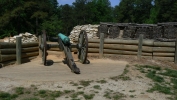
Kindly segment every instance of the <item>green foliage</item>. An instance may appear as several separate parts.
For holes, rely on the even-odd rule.
[[[166,68],[166,72],[162,73],[159,73],[166,76],[168,76],[176,78],[177,76],[177,70],[167,69]]]
[[[156,83],[151,89],[147,90],[147,92],[152,92],[157,91],[161,93],[168,94],[172,94],[170,87],[164,86],[161,85]]]
[[[86,100],[89,100],[94,98],[95,94],[85,94],[83,95]]]
[[[35,97],[31,97],[29,98],[25,98],[21,100],[41,100]]]
[[[40,33],[42,29],[46,29],[49,36],[56,36],[56,34],[60,32],[69,35],[74,26],[78,25],[91,24],[98,24],[101,22],[107,22],[130,23],[149,23],[151,24],[161,22],[173,22],[177,21],[176,17],[177,15],[176,9],[177,9],[177,0],[121,0],[115,7],[111,7],[110,0],[75,0],[72,5],[63,5],[57,6],[61,3],[56,0],[0,0],[0,7],[1,5],[0,14],[0,38],[6,37],[10,35],[8,34],[16,35],[20,33],[29,32],[35,34]]]
[[[107,83],[107,81],[105,80],[98,80],[100,81],[95,81],[102,84]]]
[[[146,75],[146,76],[156,82],[164,82],[164,78],[157,75],[156,76],[156,71],[149,71]]]
[[[80,85],[84,86],[85,87],[89,86],[92,81],[86,81],[82,80],[81,82],[80,80]]]
[[[14,99],[18,97],[19,96],[15,94],[11,94],[4,92],[0,92],[0,100],[10,100]]]
[[[96,89],[101,90],[101,89],[100,85],[94,85],[93,88]]]
[[[15,92],[19,95],[24,94],[24,88],[22,87],[17,87],[16,89],[15,87]]]

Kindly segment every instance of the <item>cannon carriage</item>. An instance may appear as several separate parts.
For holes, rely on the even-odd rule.
[[[75,63],[73,58],[72,55],[71,48],[74,47],[78,48],[77,49],[78,57],[80,63],[84,64],[88,64],[91,62],[87,59],[88,47],[88,40],[87,36],[86,31],[82,30],[79,35],[78,42],[78,44],[76,44],[73,46],[72,45],[70,42],[70,41],[69,37],[68,37],[61,33],[59,33],[57,38],[58,44],[59,49],[64,52],[65,56],[64,60],[65,64],[67,64],[69,68],[70,68],[73,73],[80,74],[80,70]],[[49,50],[52,46],[52,44],[47,44],[46,39],[46,32],[44,31],[42,31],[42,37],[41,44],[39,46],[40,50],[42,50],[42,61],[43,65],[47,66],[47,57],[48,55],[47,50]]]

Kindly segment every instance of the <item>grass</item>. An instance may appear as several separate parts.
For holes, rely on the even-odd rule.
[[[38,98],[34,97],[31,97],[22,99],[23,100],[41,100]]]
[[[126,67],[121,75],[109,78],[116,81],[118,81],[120,79],[124,81],[130,80],[132,79],[128,76],[125,75],[130,71],[127,69],[129,66],[130,65],[126,65]]]
[[[131,99],[132,98],[136,97],[134,95],[130,95]]]
[[[130,71],[127,69],[129,66],[130,65],[127,65],[122,74],[118,76],[110,77],[110,79],[117,81],[120,79],[124,81],[130,80],[132,79],[128,76],[125,75]]]
[[[161,93],[168,94],[172,94],[171,89],[170,87],[159,85],[161,84],[156,83],[155,84],[151,89],[147,90],[147,92],[151,92],[151,93],[155,91],[157,91]]]
[[[176,70],[168,69],[164,69],[167,71],[163,73],[159,73],[162,75],[172,77],[177,78],[177,71]]]
[[[72,84],[74,86],[78,86],[79,84],[78,83],[70,82],[70,84]]]
[[[131,90],[128,92],[135,92],[135,90]]]
[[[103,84],[108,82],[105,80],[100,80],[95,82],[99,83]]]
[[[151,88],[147,90],[147,92],[151,92],[151,93],[155,91],[165,94],[170,95],[172,95],[171,100],[177,100],[177,94],[176,96],[177,92],[177,70],[168,69],[168,68],[161,70],[163,69],[158,66],[144,65],[135,65],[140,72],[147,73],[146,76],[147,77],[153,80],[155,82],[151,84],[153,85],[152,86]],[[165,81],[167,78],[171,80],[169,83],[169,81]]]
[[[146,78],[147,77],[151,79],[156,82],[161,82],[159,83],[164,82],[164,78],[156,75],[156,71],[150,71],[146,74]]]
[[[89,100],[94,98],[95,94],[85,94],[83,95],[86,100]]]
[[[93,88],[96,89],[101,90],[101,89],[100,85],[94,85]]]
[[[69,96],[73,99],[75,99],[79,96],[77,95],[84,95],[84,92],[83,91],[79,91],[79,92],[74,93]]]
[[[0,92],[0,100],[10,100],[14,99],[18,97],[18,95],[14,94],[12,94],[4,92]]]
[[[24,87],[16,87],[15,90],[15,92],[19,95],[24,94]]]
[[[162,67],[157,66],[147,65],[135,65],[135,67],[137,67],[141,69],[141,68],[145,69],[144,68],[154,69],[155,70],[159,70],[160,72],[161,68]]]
[[[121,93],[117,92],[105,91],[104,97],[108,99],[115,100],[119,100],[124,97],[125,97],[125,95]]]
[[[119,76],[110,77],[110,79],[117,81],[120,79],[124,81],[130,80],[132,79],[128,76],[121,75]]]
[[[84,86],[85,87],[89,86],[92,81],[86,81],[82,80],[81,82],[80,80],[80,85]]]

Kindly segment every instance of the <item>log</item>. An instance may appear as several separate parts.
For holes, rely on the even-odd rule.
[[[174,57],[175,53],[161,53],[153,52],[153,56],[155,57],[155,56],[159,57],[157,56],[164,57]]]
[[[157,47],[175,47],[175,42],[154,42],[154,46]]]
[[[59,44],[56,42],[49,42],[48,44],[50,48],[59,48]],[[77,48],[77,44],[73,43],[72,45],[71,43],[71,48]]]
[[[119,58],[117,59],[121,58],[120,59],[124,58],[131,59],[137,59],[137,55],[122,55],[108,54],[104,54],[104,57],[109,58]],[[99,54],[97,53],[88,53],[88,57],[90,57],[99,58]],[[147,59],[152,59],[152,56],[142,56],[142,58]]]
[[[16,44],[14,43],[0,42],[0,47],[1,49],[6,48],[16,48]],[[22,43],[22,48],[31,47],[33,47],[38,46],[38,42],[31,42],[29,43]]]
[[[104,52],[104,54],[114,54],[127,55],[137,55],[137,54],[136,50],[135,52],[131,51],[117,50],[105,49],[103,50]],[[88,53],[99,53],[99,49],[97,48],[88,48]],[[152,53],[144,53],[143,51],[142,55],[145,56],[152,56]]]
[[[138,40],[130,40],[116,39],[105,39],[104,42],[106,44],[123,44],[134,45],[138,45]],[[143,40],[143,45],[148,46],[153,46],[154,40]],[[100,39],[88,39],[88,42],[91,43],[100,43]],[[76,42],[79,40],[77,39],[75,40],[73,41]]]
[[[158,60],[165,61],[174,62],[174,57],[153,57],[154,60]]]
[[[15,48],[13,49],[8,48],[10,49],[5,48],[7,49],[0,49],[0,54],[3,54],[1,55],[6,54],[16,54],[16,49]],[[30,52],[34,51],[38,51],[39,48],[37,47],[31,47],[27,48],[22,48],[22,53]]]
[[[16,62],[16,60],[10,60],[12,61],[7,61],[0,63],[0,67],[3,67],[15,64]],[[22,59],[22,63],[24,63],[28,62],[33,59],[37,58],[37,56],[32,56],[34,57],[27,57]]]
[[[51,48],[47,51],[60,51],[58,52],[62,51],[58,48]],[[73,52],[77,52],[78,51],[77,48],[71,48],[72,53]]]
[[[138,46],[136,45],[131,45],[117,44],[104,44],[104,49],[113,49],[120,50],[133,51],[137,51],[138,50]],[[152,52],[152,47],[143,46],[142,49],[143,52]],[[88,46],[90,48],[98,48],[99,46],[99,44],[97,43],[89,43]]]
[[[0,62],[2,62],[16,59],[16,54],[13,54],[9,55],[0,55]],[[37,50],[37,52],[23,53],[22,54],[22,58],[36,56],[38,56],[39,52]]]
[[[174,53],[175,52],[175,48],[167,47],[153,47],[153,52],[161,52],[170,53]]]

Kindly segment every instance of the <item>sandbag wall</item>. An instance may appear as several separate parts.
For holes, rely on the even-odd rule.
[[[1,66],[4,66],[13,63],[11,64],[15,63],[16,59],[16,44],[14,43],[0,42],[0,62]],[[21,55],[23,59],[22,58],[22,62],[24,58],[29,59],[31,59],[31,57],[35,57],[38,56],[39,52],[39,48],[38,44],[40,43],[37,42],[32,42],[28,43],[22,43],[22,46],[21,53],[22,51]]]

